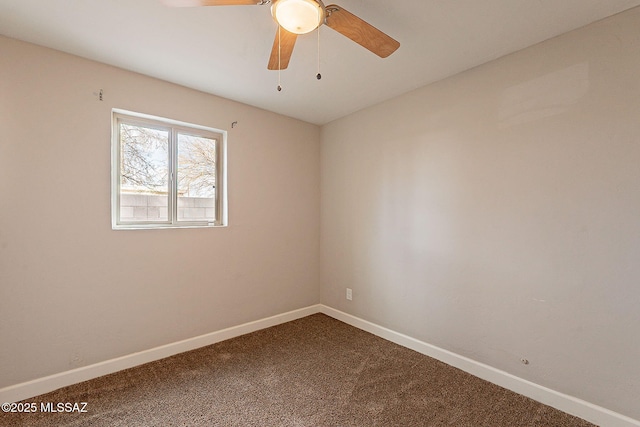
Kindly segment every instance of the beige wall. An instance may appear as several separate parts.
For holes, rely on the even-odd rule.
[[[321,180],[321,299],[322,303],[564,393],[640,420],[640,226],[640,9],[636,9],[538,45],[336,121],[322,128]],[[353,302],[345,299],[346,287],[353,288]],[[522,357],[530,360],[529,366],[519,362]]]
[[[0,37],[0,388],[192,337],[318,303],[319,297],[319,127],[306,123],[139,75],[21,42]],[[112,108],[120,108],[228,130],[229,227],[216,229],[112,231],[110,213],[110,124]],[[104,89],[103,103],[93,94]]]

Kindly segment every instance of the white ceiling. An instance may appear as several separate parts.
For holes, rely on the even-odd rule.
[[[320,31],[320,82],[316,79],[318,55],[318,36],[316,32],[299,37],[288,69],[281,72],[282,93],[277,91],[278,71],[268,71],[266,67],[276,28],[268,6],[231,6],[170,9],[157,0],[0,0],[0,34],[67,52],[169,81],[317,124],[322,124],[387,99],[638,5],[640,0],[336,0],[335,2],[390,35],[401,43],[400,50],[383,60],[324,25]]]

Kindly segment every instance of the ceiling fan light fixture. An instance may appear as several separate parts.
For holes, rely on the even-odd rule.
[[[313,0],[276,0],[271,8],[272,15],[279,25],[289,32],[296,34],[305,34],[310,32],[317,28],[322,22],[324,18],[324,10],[318,2]]]

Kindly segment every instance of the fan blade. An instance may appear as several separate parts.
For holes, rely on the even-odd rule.
[[[379,56],[385,59],[399,48],[400,43],[368,23],[339,6],[335,5],[330,5],[326,7],[327,12],[326,23],[328,26]]]
[[[187,7],[210,6],[215,6],[238,5],[253,5],[264,4],[259,0],[161,0],[161,2],[170,7]]]
[[[281,27],[279,27],[279,31],[276,31],[276,34],[269,61],[268,68],[270,70],[287,69],[297,38],[297,34],[288,31]]]

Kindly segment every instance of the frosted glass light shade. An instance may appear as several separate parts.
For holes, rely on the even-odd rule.
[[[305,34],[314,30],[320,25],[324,16],[324,12],[321,6],[316,2],[312,0],[278,0],[272,6],[271,11],[273,16],[280,26],[292,33],[299,34]]]

